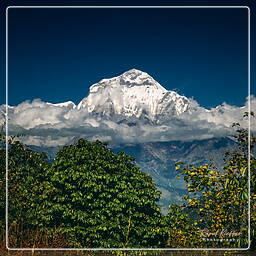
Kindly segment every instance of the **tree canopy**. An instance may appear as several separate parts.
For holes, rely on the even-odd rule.
[[[153,229],[159,224],[159,220],[161,216],[160,209],[156,203],[159,198],[160,194],[150,176],[140,171],[139,167],[135,165],[133,158],[122,152],[115,154],[102,143],[98,141],[94,142],[89,142],[81,138],[76,144],[65,147],[57,153],[55,160],[47,174],[51,179],[54,193],[48,195],[49,198],[43,206],[44,210],[43,217],[49,227],[57,226],[63,232],[67,233],[72,237],[73,245],[80,247],[137,247],[146,246],[149,242],[153,245],[159,245],[159,241],[154,238]]]
[[[248,195],[249,183],[249,167],[250,165],[251,183],[251,220],[252,227],[251,232],[254,238],[255,236],[255,181],[256,158],[253,154],[256,142],[256,138],[252,133],[249,137],[249,130],[242,128],[238,123],[233,125],[236,127],[234,138],[237,142],[237,148],[226,153],[224,157],[224,165],[223,169],[216,168],[213,163],[210,163],[199,166],[194,166],[178,163],[176,169],[181,172],[187,184],[189,195],[185,196],[187,208],[194,212],[195,219],[201,229],[207,229],[209,233],[213,233],[217,234],[218,241],[215,246],[220,246],[247,247],[249,243],[248,231],[249,203]],[[238,236],[230,235],[228,238],[228,234],[235,233],[239,234]],[[236,242],[229,242],[234,239]]]

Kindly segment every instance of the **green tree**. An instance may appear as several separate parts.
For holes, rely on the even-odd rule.
[[[236,149],[231,152],[227,152],[224,157],[225,164],[223,170],[218,169],[212,163],[203,165],[197,167],[189,165],[177,165],[176,169],[181,171],[187,184],[189,195],[185,197],[188,208],[197,212],[197,222],[201,223],[201,227],[208,229],[211,232],[217,232],[220,238],[227,238],[224,233],[237,231],[241,233],[237,243],[232,245],[237,246],[246,247],[248,244],[248,166],[249,143],[250,145],[250,161],[252,180],[252,199],[255,200],[255,156],[252,154],[253,152],[256,140],[254,135],[249,138],[248,130],[242,128],[238,123],[233,126],[237,128],[234,137],[238,144]],[[252,228],[255,224],[255,215],[253,212],[252,217]],[[253,200],[252,209],[255,209],[255,203]],[[252,235],[255,235],[254,230]]]
[[[199,227],[197,227],[197,223],[193,221],[193,220],[187,211],[186,206],[175,204],[171,204],[169,207],[169,211],[166,217],[166,222],[165,229],[168,235],[168,239],[166,241],[166,246],[176,248],[190,248],[199,247],[202,243],[201,235],[199,231]]]
[[[256,159],[255,155],[251,154],[251,156],[250,163],[251,161],[250,167],[251,193],[250,211],[251,219],[251,248],[252,250],[256,250]],[[251,139],[252,145],[256,145],[256,136],[252,136]],[[255,153],[255,149],[251,149],[254,150]]]
[[[139,167],[134,164],[134,159],[122,152],[115,154],[101,142],[91,142],[81,139],[76,144],[65,147],[57,153],[55,160],[48,172],[47,176],[51,177],[51,181],[54,189],[46,195],[47,199],[42,206],[41,222],[43,227],[52,228],[57,228],[60,232],[68,235],[71,242],[70,246],[81,247],[146,247],[161,246],[161,235],[158,231],[158,227],[162,216],[159,208],[156,203],[159,198],[160,194],[150,176],[142,172]]]
[[[17,136],[8,138],[8,171],[7,169],[8,177],[8,225],[9,231],[11,236],[13,232],[17,232],[17,229],[37,229],[38,217],[40,213],[40,202],[42,199],[47,181],[46,175],[46,170],[49,166],[46,154],[37,152],[30,149],[17,140]],[[0,136],[0,173],[1,177],[0,184],[1,195],[0,208],[0,215],[1,227],[4,228],[5,220],[5,189],[6,167],[6,138],[3,131]],[[10,244],[10,246],[17,247],[22,246],[21,242],[27,238],[21,236],[19,240],[12,241],[16,244]]]
[[[5,220],[5,164],[6,160],[5,147],[5,135],[4,137],[3,126],[1,130],[0,128],[0,226],[1,230],[4,230]]]

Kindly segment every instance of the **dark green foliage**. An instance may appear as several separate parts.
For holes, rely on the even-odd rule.
[[[25,225],[36,224],[36,217],[39,212],[39,205],[42,195],[44,191],[44,187],[46,180],[45,173],[49,165],[46,160],[47,159],[45,154],[36,152],[31,150],[27,148],[19,142],[14,142],[9,146],[8,153],[8,179],[9,213],[9,222],[11,223],[18,220],[22,222]]]
[[[5,147],[4,140],[5,142],[5,138],[0,132],[0,227],[2,231],[4,229],[5,215],[5,169],[6,158],[5,155]]]
[[[43,206],[42,217],[43,226],[47,223],[47,227],[57,227],[60,231],[68,234],[72,241],[71,246],[82,247],[130,247],[157,246],[161,243],[157,234],[154,229],[159,223],[161,216],[160,210],[156,203],[160,195],[152,181],[150,176],[140,171],[138,167],[134,164],[134,159],[123,153],[115,154],[99,141],[94,143],[81,139],[75,145],[67,146],[58,152],[55,160],[47,174],[51,179],[54,190],[46,196],[48,197]]]
[[[10,137],[8,141],[8,172],[7,170],[8,178],[8,218],[9,226],[8,226],[10,233],[18,226],[24,229],[35,229],[38,222],[38,217],[40,213],[40,202],[45,189],[44,187],[47,182],[45,174],[46,170],[49,166],[46,155],[43,153],[39,153],[29,149],[13,137]],[[0,219],[1,229],[4,229],[5,217],[5,197],[6,157],[6,137],[1,133],[0,150],[0,188],[1,192],[0,209]],[[10,246],[20,246],[20,244],[11,245],[11,243]]]

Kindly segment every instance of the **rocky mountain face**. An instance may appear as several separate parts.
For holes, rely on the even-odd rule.
[[[158,124],[172,117],[177,116],[184,112],[193,111],[196,107],[197,104],[192,100],[180,95],[174,91],[168,91],[163,87],[149,75],[146,73],[136,69],[132,69],[119,76],[108,79],[104,79],[90,87],[89,95],[86,97],[78,104],[77,109],[85,111],[90,114],[96,116],[113,119],[117,117],[125,119],[134,117],[135,119],[146,120],[151,123]]]

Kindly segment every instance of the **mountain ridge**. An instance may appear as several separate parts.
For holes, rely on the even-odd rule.
[[[87,113],[111,117],[117,115],[127,117],[145,118],[154,123],[159,123],[161,117],[169,115],[178,116],[184,112],[191,110],[196,106],[195,102],[191,99],[180,95],[174,91],[168,91],[156,81],[147,73],[136,69],[131,69],[118,76],[111,78],[102,80],[94,84],[90,87],[88,96],[82,99],[77,106],[78,110],[84,109]]]

